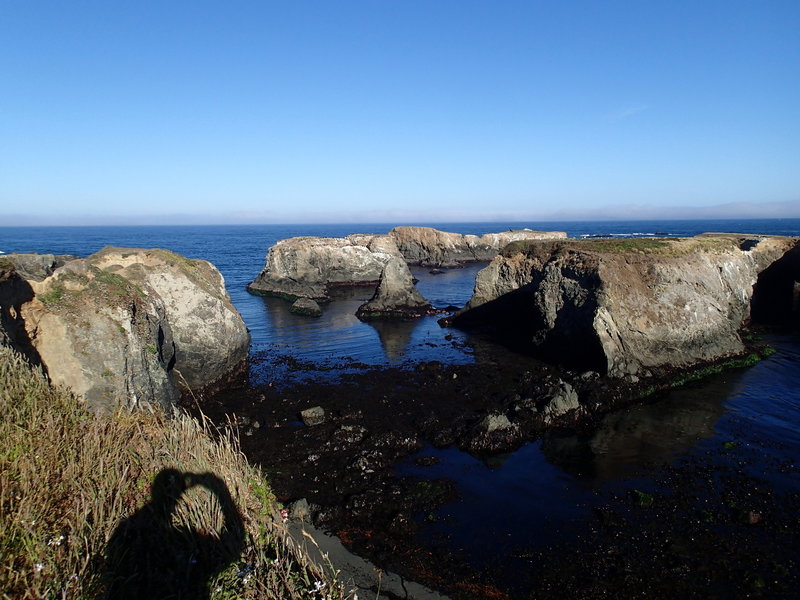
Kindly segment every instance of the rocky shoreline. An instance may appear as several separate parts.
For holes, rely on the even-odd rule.
[[[232,307],[220,274],[210,263],[185,259],[168,251],[108,248],[88,258],[5,256],[0,264],[0,340],[44,365],[52,381],[70,387],[95,411],[145,407],[152,401],[172,408],[186,389],[195,391],[188,411],[202,410],[221,427],[237,427],[244,453],[264,469],[281,501],[290,504],[318,527],[334,533],[349,548],[402,575],[458,598],[525,597],[444,547],[434,552],[419,543],[420,515],[429,515],[459,492],[448,478],[423,479],[396,474],[397,465],[426,449],[454,447],[484,460],[565,431],[589,435],[607,414],[625,406],[656,399],[661,392],[722,370],[747,366],[768,355],[768,349],[746,333],[751,314],[797,324],[800,245],[797,238],[727,234],[680,240],[540,240],[541,233],[525,232],[501,248],[502,238],[478,238],[415,228],[398,228],[389,235],[285,240],[269,250],[266,268],[251,285],[249,291],[308,301],[294,306],[312,316],[339,286],[374,286],[376,294],[358,310],[360,319],[430,316],[434,308],[416,291],[408,263],[445,267],[486,256],[492,261],[479,275],[471,302],[442,323],[468,329],[514,348],[518,352],[483,353],[478,365],[452,365],[430,360],[407,368],[373,369],[354,364],[339,380],[253,387],[245,381],[249,336],[239,313]],[[619,537],[634,537],[642,506],[609,497],[590,538],[574,554],[600,574],[608,558],[591,550]],[[737,511],[716,509],[718,523],[739,524],[741,512],[772,515],[765,530],[781,536],[788,525],[780,510],[797,505],[797,495],[783,494]],[[544,554],[536,558],[536,569],[543,569],[541,592],[556,590],[559,572],[577,593],[601,593],[588,575],[555,564]],[[664,476],[663,489],[688,507],[693,501],[685,495],[704,485],[695,474],[718,468],[701,462]],[[629,556],[636,548],[616,541],[621,557],[612,567],[629,571],[621,585],[636,594],[647,589],[648,570]],[[734,468],[721,490],[753,489],[752,475]],[[723,538],[755,544],[756,529],[726,528]],[[693,521],[670,530],[679,537],[697,530]],[[417,455],[418,465],[435,464],[436,456]],[[700,560],[695,549],[679,568]],[[659,532],[660,523],[647,521],[647,531]]]

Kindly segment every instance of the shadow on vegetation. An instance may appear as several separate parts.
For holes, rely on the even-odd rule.
[[[195,474],[171,469],[164,469],[158,473],[152,485],[152,500],[117,527],[108,544],[106,557],[107,597],[113,599],[206,599],[210,597],[209,586],[215,577],[239,558],[243,548],[244,532],[241,517],[225,484],[220,478],[210,473]],[[175,524],[174,519],[179,502],[186,492],[196,486],[205,488],[216,498],[225,522],[218,533]]]

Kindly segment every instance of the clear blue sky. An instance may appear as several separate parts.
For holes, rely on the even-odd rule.
[[[645,2],[381,1],[188,2],[0,0],[0,225],[19,222],[190,221],[229,222],[465,220],[543,216],[664,215],[749,212],[751,216],[800,216],[800,1]]]

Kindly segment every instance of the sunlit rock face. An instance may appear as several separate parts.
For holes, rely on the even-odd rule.
[[[455,326],[487,328],[517,344],[526,346],[543,358],[577,368],[597,370],[613,376],[635,375],[663,365],[680,368],[743,353],[744,347],[739,331],[749,320],[752,295],[760,273],[797,248],[798,238],[717,234],[682,239],[573,240],[511,244],[478,274],[472,299],[454,321]]]
[[[264,269],[247,288],[253,294],[278,296],[293,300],[304,297],[319,300],[329,300],[332,289],[338,286],[377,285],[384,267],[390,258],[401,256],[391,237],[375,235],[353,235],[345,238],[325,238],[301,237],[282,240],[269,249]]]
[[[87,258],[68,261],[40,281],[25,280],[30,296],[12,308],[18,317],[16,343],[40,360],[53,383],[67,387],[96,410],[112,410],[118,407],[135,408],[152,404],[174,406],[182,389],[198,390],[219,384],[245,366],[249,348],[249,335],[241,317],[231,303],[219,271],[206,261],[188,259],[165,250],[107,248]]]
[[[507,245],[512,242],[530,240],[567,238],[565,232],[544,232],[525,229],[498,233],[490,233],[479,236],[445,232],[427,227],[418,227],[407,226],[394,228],[389,234],[408,264],[436,267],[455,267],[468,262],[490,261]]]

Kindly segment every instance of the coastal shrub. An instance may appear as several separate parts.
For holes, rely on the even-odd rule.
[[[330,566],[314,565],[287,534],[274,498],[261,472],[248,464],[240,451],[236,435],[214,432],[211,425],[184,415],[170,417],[154,412],[90,414],[73,395],[50,387],[42,373],[31,369],[23,359],[8,348],[0,346],[0,599],[69,598],[102,598],[108,593],[108,549],[118,527],[155,500],[158,478],[173,472],[220,482],[235,508],[243,542],[233,561],[209,583],[209,598],[342,598],[346,597]],[[175,526],[220,535],[226,519],[222,498],[198,486],[182,495],[171,517]]]

